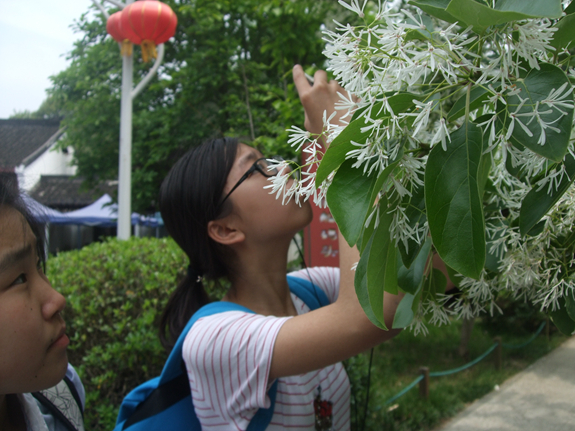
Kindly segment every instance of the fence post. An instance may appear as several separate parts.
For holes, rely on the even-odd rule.
[[[419,386],[419,393],[422,398],[427,399],[429,398],[429,368],[427,367],[421,367],[419,371],[423,376],[423,379],[420,381]]]
[[[494,341],[497,345],[495,349],[495,366],[496,370],[501,370],[502,366],[502,344],[501,337],[496,337],[495,336]]]

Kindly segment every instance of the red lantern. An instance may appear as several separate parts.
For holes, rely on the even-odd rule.
[[[121,12],[121,27],[125,35],[131,42],[142,46],[142,56],[145,63],[150,56],[154,58],[157,56],[155,46],[165,42],[174,35],[177,23],[177,18],[175,14],[169,6],[161,2],[153,0],[134,1]]]
[[[132,55],[132,44],[128,38],[125,35],[121,25],[121,12],[116,12],[108,18],[106,27],[107,33],[111,35],[111,37],[119,43],[121,43],[121,54],[127,56]]]

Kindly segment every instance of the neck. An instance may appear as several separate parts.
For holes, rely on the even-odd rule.
[[[18,431],[26,429],[25,421],[18,400],[15,395],[0,394],[0,429],[6,431]]]
[[[279,241],[266,248],[260,245],[252,246],[246,243],[242,244],[236,252],[236,258],[233,266],[232,287],[224,299],[244,306],[259,314],[279,316],[291,316],[297,314],[292,302],[286,278],[287,268],[287,257],[289,246],[289,241],[283,243]]]

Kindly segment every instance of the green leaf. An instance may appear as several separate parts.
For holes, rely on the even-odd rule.
[[[405,328],[412,322],[420,300],[421,296],[423,283],[420,285],[418,290],[415,294],[407,293],[404,296],[397,307],[392,326],[393,329]]]
[[[413,0],[408,2],[409,4],[414,5],[418,7],[425,12],[430,15],[445,21],[452,23],[456,22],[457,18],[454,17],[449,13],[446,10],[451,0]]]
[[[402,158],[404,153],[403,145],[397,153],[395,160],[390,162],[386,168],[382,172],[379,176],[372,190],[372,193],[370,199],[369,208],[372,208],[377,198],[379,193],[386,184],[388,179],[393,172],[396,168]]]
[[[357,242],[357,247],[361,255],[368,244],[372,236],[375,229],[375,217],[373,217],[368,225],[364,227],[363,231],[360,236]]]
[[[568,15],[575,13],[575,2],[573,1],[572,0],[568,7],[564,10],[565,14]]]
[[[417,257],[409,269],[404,266],[399,255],[398,258],[398,267],[397,284],[402,290],[408,293],[415,294],[418,290],[423,280],[424,273],[431,248],[431,240],[428,236]]]
[[[480,87],[473,87],[470,92],[470,103],[469,112],[479,108],[483,105],[483,101],[488,99],[490,92],[484,88]],[[455,103],[449,112],[447,117],[448,121],[452,122],[461,117],[465,115],[466,107],[467,94],[465,92]]]
[[[372,308],[367,285],[367,269],[370,251],[373,241],[373,236],[369,238],[369,239],[362,253],[356,269],[354,282],[356,293],[359,302],[369,320],[375,325],[379,327],[381,325]]]
[[[414,188],[411,189],[411,196],[407,195],[403,198],[401,204],[405,209],[405,217],[406,215],[408,225],[413,229],[417,225],[422,226],[426,221],[424,190],[424,186],[418,186],[414,183]],[[413,239],[407,239],[407,245],[400,241],[398,247],[401,254],[403,264],[407,268],[409,268],[421,249],[426,238],[424,238],[419,242]]]
[[[489,178],[489,173],[491,169],[492,163],[492,159],[489,154],[482,156],[478,172],[478,176],[477,183],[478,181],[479,195],[482,200],[483,198],[484,192],[487,182]]]
[[[363,168],[353,168],[352,166],[355,160],[346,160],[339,168],[327,192],[326,197],[329,208],[342,234],[350,246],[355,245],[363,228],[364,222],[371,207],[372,202],[371,200],[374,188],[379,179],[373,172],[370,176],[364,175]]]
[[[346,154],[355,148],[351,141],[361,144],[365,143],[371,131],[361,132],[361,129],[366,126],[364,118],[358,118],[348,124],[344,130],[335,138],[326,151],[317,170],[315,182],[318,187],[325,179],[345,161]]]
[[[472,26],[474,31],[479,34],[483,34],[488,27],[502,24],[513,21],[539,17],[558,18],[562,15],[561,0],[541,1],[509,0],[499,0],[496,4],[494,9],[486,5],[473,0],[451,0],[447,8],[446,12],[459,21]]]
[[[562,13],[562,9],[561,0],[533,0],[529,1],[521,0],[498,0],[494,8],[503,12],[512,12],[520,15],[512,20],[516,20],[528,18],[548,17],[546,18],[559,18]]]
[[[522,203],[520,211],[519,222],[520,231],[522,235],[528,234],[531,230],[539,221],[555,204],[560,198],[569,188],[575,179],[575,159],[569,152],[565,158],[564,164],[567,175],[564,175],[557,188],[552,188],[551,194],[547,193],[547,185],[539,190],[536,184],[525,197]]]
[[[566,302],[564,298],[559,298],[558,301],[560,308],[554,311],[550,311],[549,314],[553,322],[562,333],[566,335],[572,335],[575,331],[575,320],[570,317],[566,307]]]
[[[424,290],[423,292],[424,298],[426,293],[430,299],[435,298],[437,294],[442,294],[445,292],[447,285],[447,279],[441,270],[433,267],[429,277],[427,277],[424,283]]]
[[[545,130],[546,142],[543,146],[538,142],[541,134],[541,128],[538,122],[534,120],[529,123],[530,117],[517,117],[510,140],[515,145],[522,145],[534,152],[548,159],[558,163],[562,161],[567,151],[573,120],[573,108],[560,107],[567,115],[563,115],[553,108],[551,113],[540,113],[541,119],[547,123],[552,123],[552,127],[558,128],[559,132],[549,129]],[[550,110],[548,106],[541,102],[546,100],[552,90],[557,90],[564,84],[571,85],[565,73],[559,67],[545,63],[540,63],[540,70],[533,69],[528,72],[525,78],[516,81],[516,85],[520,90],[520,94],[507,97],[507,105],[508,111],[505,117],[505,126],[509,127],[511,123],[510,113],[515,113],[523,98],[527,100],[516,114],[529,114],[535,111],[538,102],[542,103],[539,107],[540,112]],[[516,122],[520,121],[531,131],[530,135]],[[562,100],[573,103],[573,93]]]
[[[463,276],[453,269],[447,265],[446,264],[446,268],[449,279],[454,285],[454,286],[459,287],[461,282],[464,278],[464,276]]]
[[[485,264],[486,244],[482,201],[479,194],[478,172],[481,161],[483,144],[481,128],[467,121],[457,130],[451,134],[451,142],[447,143],[446,152],[438,145],[434,147],[429,155],[425,173],[425,198],[429,228],[437,251],[445,263],[467,277],[477,278]]]
[[[558,51],[564,48],[570,46],[570,44],[575,38],[575,15],[571,14],[564,17],[553,26],[558,30],[554,32],[553,37],[551,44]],[[572,2],[570,8],[574,3]]]
[[[565,308],[570,318],[575,321],[575,297],[573,291],[567,291],[565,297]]]
[[[407,292],[400,302],[396,310],[392,327],[394,329],[404,328],[409,325],[412,321],[414,317],[414,312],[412,308],[414,302],[415,296]]]
[[[384,290],[397,294],[397,270],[396,263],[397,259],[395,249],[391,244],[389,229],[392,219],[385,211],[379,224],[373,233],[362,254],[356,270],[355,281],[356,294],[361,305],[370,321],[382,329],[386,329],[384,318],[383,305]]]

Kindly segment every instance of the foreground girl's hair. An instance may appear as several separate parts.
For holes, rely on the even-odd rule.
[[[21,195],[16,178],[12,178],[3,174],[0,178],[0,207],[5,206],[13,208],[21,214],[29,225],[36,238],[37,250],[37,255],[43,267],[45,266],[46,257],[45,238],[45,232],[42,226],[37,219],[33,216]]]
[[[160,339],[165,348],[170,349],[194,312],[210,301],[201,280],[216,280],[221,277],[228,276],[228,269],[225,264],[225,250],[208,236],[207,227],[208,222],[229,211],[229,201],[222,209],[219,205],[228,176],[236,156],[239,140],[231,138],[224,138],[211,140],[187,152],[172,168],[161,186],[159,200],[160,209],[167,231],[189,258],[188,272],[171,296],[161,318],[160,329]]]

